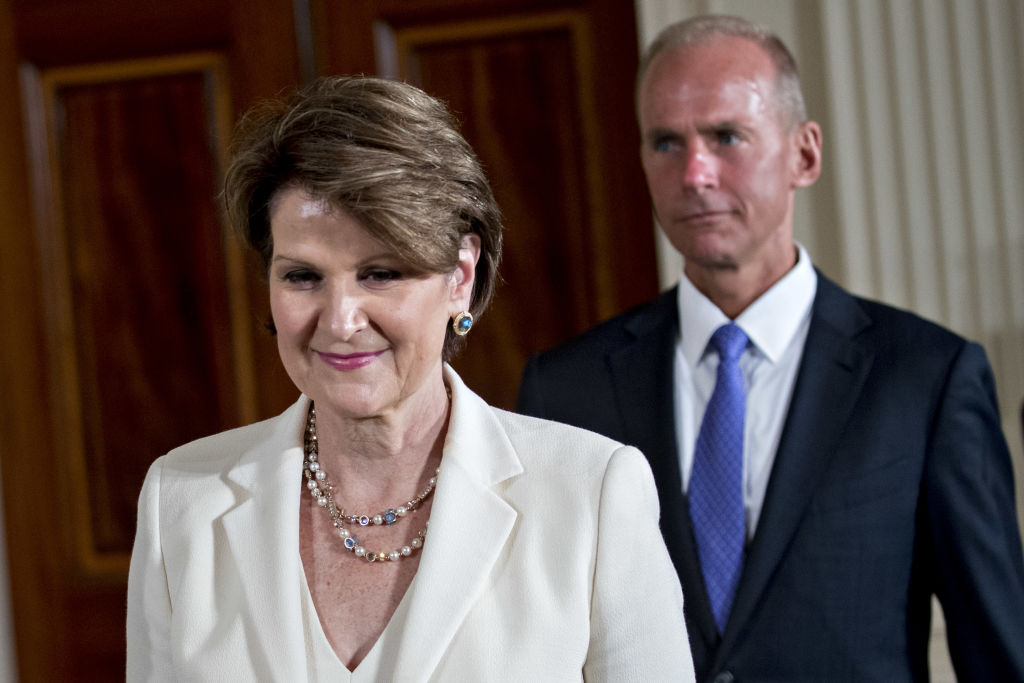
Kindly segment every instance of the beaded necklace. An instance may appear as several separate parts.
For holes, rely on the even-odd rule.
[[[425,489],[406,503],[374,515],[358,514],[347,514],[343,507],[338,507],[333,498],[333,486],[318,461],[318,443],[316,425],[316,414],[314,403],[310,402],[305,429],[303,470],[307,488],[319,506],[327,511],[338,534],[346,549],[370,562],[383,561],[396,561],[409,556],[423,545],[427,529],[423,527],[408,544],[391,551],[368,551],[345,525],[346,522],[353,525],[357,524],[364,527],[372,525],[392,525],[420,506],[435,488],[439,469],[435,471],[435,476],[430,478]]]

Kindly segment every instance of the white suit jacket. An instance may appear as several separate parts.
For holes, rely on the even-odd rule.
[[[641,452],[592,433],[490,408],[446,366],[445,378],[452,391],[452,410],[429,527],[417,573],[401,605],[374,647],[381,649],[374,672],[357,667],[351,681],[691,681],[693,674],[679,584],[658,529],[658,500],[652,476]],[[302,436],[308,401],[304,396],[277,418],[195,441],[156,460],[142,489],[128,588],[127,680],[226,681],[314,681],[306,654],[298,520],[301,494]]]

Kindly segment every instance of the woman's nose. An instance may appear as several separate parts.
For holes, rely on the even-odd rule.
[[[368,323],[368,317],[365,310],[365,302],[363,297],[349,291],[337,291],[331,297],[323,313],[323,321],[336,337],[345,340],[366,327]]]

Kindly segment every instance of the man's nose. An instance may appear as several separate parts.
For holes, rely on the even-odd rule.
[[[697,143],[687,148],[684,163],[684,182],[687,187],[697,189],[704,189],[717,186],[717,161],[702,143]]]

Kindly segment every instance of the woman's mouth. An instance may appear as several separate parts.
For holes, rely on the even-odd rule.
[[[317,351],[315,352],[320,359],[334,369],[341,371],[355,370],[367,366],[372,362],[385,351],[378,351],[347,354],[336,354]]]

